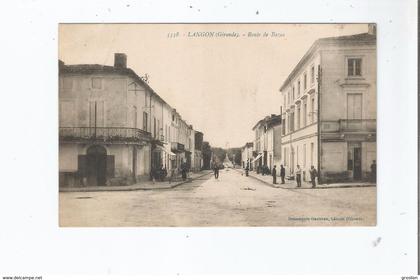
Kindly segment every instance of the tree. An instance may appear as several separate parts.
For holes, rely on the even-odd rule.
[[[212,149],[209,143],[210,142],[203,142],[202,149],[203,165],[203,169],[211,169],[210,163],[211,161],[212,152],[211,148]]]
[[[238,165],[242,165],[242,161],[241,157],[242,155],[241,148],[232,148],[228,149],[228,156],[231,161]]]

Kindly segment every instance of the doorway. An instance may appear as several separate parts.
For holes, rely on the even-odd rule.
[[[357,180],[361,180],[362,178],[362,157],[361,144],[359,143],[349,143],[348,146],[348,170],[353,172],[352,173],[352,179]]]
[[[86,161],[87,181],[88,186],[104,186],[106,183],[107,158],[107,154],[106,150],[103,146],[95,145],[88,148],[87,153]]]

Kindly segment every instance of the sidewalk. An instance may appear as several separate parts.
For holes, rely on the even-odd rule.
[[[150,190],[169,189],[174,188],[183,184],[188,183],[194,180],[204,176],[213,172],[209,170],[205,170],[195,173],[189,173],[187,180],[183,181],[178,178],[170,183],[167,181],[162,182],[156,181],[157,182],[148,181],[137,183],[133,185],[127,186],[100,186],[78,187],[64,187],[59,189],[60,192],[81,192],[104,191],[125,191],[146,190]]]
[[[272,181],[273,179],[271,175],[264,175],[264,176],[253,171],[249,173],[249,177],[253,178],[262,182],[274,188],[293,189],[313,189],[311,183],[312,182],[308,182],[302,181],[302,186],[299,188],[296,187],[296,180],[289,180],[285,179],[285,184],[281,184],[281,179],[278,175],[277,180],[277,184],[273,184]],[[322,189],[343,188],[369,187],[376,187],[376,183],[366,182],[346,182],[344,183],[340,183],[324,184],[316,185],[316,189]],[[245,170],[241,169],[234,169],[238,172],[243,173],[243,176],[245,176]]]

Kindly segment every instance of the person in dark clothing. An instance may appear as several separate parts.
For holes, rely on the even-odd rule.
[[[281,184],[285,184],[285,179],[284,181],[285,177],[285,169],[283,165],[281,165],[280,168],[280,174],[281,180]]]
[[[373,182],[376,182],[376,168],[377,168],[376,164],[376,160],[373,160],[373,161],[370,167],[371,169],[371,177]]]
[[[187,177],[187,168],[185,163],[183,161],[181,164],[181,169],[182,179],[185,181]]]
[[[217,180],[219,176],[219,167],[217,163],[214,163],[213,165],[214,175]]]
[[[276,179],[277,176],[276,171],[276,166],[275,164],[272,170],[273,182],[273,184],[277,184]]]
[[[315,188],[316,187],[316,183],[315,179],[318,175],[317,176],[317,171],[314,167],[313,165],[312,165],[309,172],[310,172],[310,176],[312,185],[312,188]]]

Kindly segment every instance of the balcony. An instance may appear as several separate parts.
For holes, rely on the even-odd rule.
[[[59,137],[60,141],[67,142],[112,142],[137,143],[145,141],[150,141],[151,137],[151,133],[136,128],[114,127],[59,127]]]
[[[376,132],[376,120],[374,119],[341,119],[337,121],[322,121],[322,132]]]

